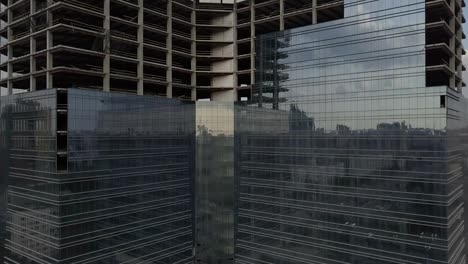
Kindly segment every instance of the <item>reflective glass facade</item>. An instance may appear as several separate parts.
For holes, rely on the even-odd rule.
[[[239,138],[238,154],[239,200],[236,239],[236,261],[243,263],[464,263],[462,175],[463,162],[455,127],[460,125],[459,94],[446,86],[427,87],[426,82],[426,43],[425,14],[426,2],[421,0],[395,1],[345,1],[345,19],[261,36],[257,41],[257,89],[254,93],[255,103],[259,108],[246,107],[236,113],[247,117],[236,119],[236,134]]]
[[[2,124],[7,133],[10,168],[8,180],[8,212],[6,250],[6,263],[191,263],[193,259],[193,144],[195,121],[194,104],[160,98],[70,89],[66,91],[53,89],[2,98]]]
[[[200,263],[232,263],[234,251],[234,219],[236,198],[235,193],[236,184],[234,176],[234,104],[230,102],[196,102],[196,162],[195,191],[196,239],[196,260]]]
[[[60,237],[59,217],[60,213],[60,200],[57,195],[57,184],[58,176],[56,168],[56,129],[57,119],[56,90],[46,90],[32,93],[14,95],[0,98],[0,104],[1,130],[4,140],[1,163],[2,183],[8,183],[8,192],[6,185],[2,185],[2,200],[7,198],[8,204],[2,203],[2,220],[2,229],[6,227],[6,234],[2,238],[2,249],[5,254],[5,258],[1,260],[7,263],[34,263],[53,263],[50,259],[59,258],[60,253],[58,248]],[[44,261],[40,260],[41,256],[44,256]]]

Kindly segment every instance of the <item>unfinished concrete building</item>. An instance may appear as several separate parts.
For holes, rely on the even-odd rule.
[[[2,77],[0,84],[9,94],[21,91],[76,87],[150,95],[157,95],[185,99],[237,100],[241,98],[249,98],[251,85],[255,83],[255,35],[343,18],[344,0],[237,0],[198,1],[182,0],[106,0],[102,1],[84,0],[2,0],[0,16],[1,22],[1,65]]]
[[[463,194],[466,159],[467,102],[460,92],[463,86],[463,0],[197,0],[1,0],[0,86],[10,94],[34,91],[0,98],[0,170],[4,199],[0,203],[0,257],[2,241],[11,254],[4,263],[100,263],[255,263],[420,263],[465,264],[467,228]],[[230,102],[192,103],[158,96],[187,100],[250,101],[234,105]],[[27,219],[15,216],[32,210]],[[42,225],[29,219],[45,219]],[[161,197],[168,209],[159,207]]]
[[[252,86],[255,82],[255,37],[262,34],[340,19],[344,16],[345,5],[352,5],[354,1],[334,0],[214,0],[209,1],[171,0],[106,0],[102,1],[84,0],[2,0],[0,16],[1,22],[1,65],[2,77],[0,84],[9,94],[20,91],[76,87],[187,99],[235,100],[250,99]],[[461,57],[465,52],[461,40],[465,37],[462,29],[464,0],[427,0],[427,57],[428,85],[448,84],[452,87],[462,88],[461,72],[463,68]]]

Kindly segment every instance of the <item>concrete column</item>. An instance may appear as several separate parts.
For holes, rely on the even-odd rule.
[[[47,71],[46,76],[46,87],[47,89],[54,88],[53,79],[53,73],[52,75],[51,70],[53,67],[53,56],[50,50],[53,46],[53,33],[49,31],[47,31],[47,46],[48,52],[47,50],[46,67]]]
[[[138,24],[137,40],[139,44],[137,54],[138,61],[137,78],[138,76],[137,93],[139,95],[143,95],[144,93],[144,43],[143,45],[144,39],[144,13],[143,0],[139,0]]]
[[[250,2],[251,16],[251,63],[251,85],[255,84],[255,55],[254,55],[256,50],[255,45],[255,9],[254,4],[255,6],[255,0],[251,0]]]
[[[49,8],[47,11],[47,18],[48,28],[46,38],[46,45],[47,49],[46,56],[46,70],[47,68],[46,77],[46,89],[54,88],[53,77],[53,73],[52,75],[51,71],[53,67],[53,55],[51,51],[51,50],[53,46],[53,33],[50,31],[50,27],[54,26],[53,25],[53,16],[52,12]],[[54,2],[48,1],[48,6],[52,5],[53,3]]]
[[[104,21],[103,26],[105,34],[106,34],[103,41],[103,45],[105,56],[104,55],[103,66],[103,71],[104,75],[103,80],[103,91],[108,92],[110,91],[110,0],[104,0]]]
[[[191,70],[193,71],[191,75],[191,85],[193,86],[191,92],[191,100],[196,102],[197,98],[197,87],[196,89],[197,84],[196,77],[197,79],[196,70],[197,61],[196,58],[196,51],[197,47],[196,42],[197,37],[196,32],[196,11],[197,1],[193,1],[193,10],[191,16],[191,24],[192,22],[191,35],[192,40],[191,47]]]
[[[8,43],[7,52],[8,52],[7,57],[8,55],[7,70],[7,76],[8,80],[7,81],[7,85],[8,95],[14,94],[13,93],[13,81],[12,83],[11,79],[13,76],[13,66],[11,62],[11,60],[13,57],[13,52],[10,43]],[[7,19],[8,23],[7,28],[7,34],[8,42],[11,42],[12,38],[12,30],[10,26],[12,21],[12,11],[9,9],[7,12]],[[12,2],[12,0],[8,0],[8,6],[11,6]]]
[[[8,95],[14,94],[13,93],[13,83],[11,79],[13,76],[13,67],[11,62],[8,62],[7,67],[7,75],[9,79],[8,79],[7,83]],[[11,56],[9,55],[13,52],[12,51],[11,47],[8,47],[8,60],[11,60]]]
[[[36,79],[34,75],[34,74],[36,70],[36,60],[33,54],[36,52],[36,41],[34,37],[31,37],[30,40],[30,91],[35,91],[36,89]]]
[[[463,62],[459,63],[455,70],[458,76],[463,77],[463,72],[462,68]],[[462,39],[463,27],[457,31],[455,35],[455,40],[462,41]],[[464,57],[463,56],[463,50],[461,45],[460,45],[456,48],[456,52],[455,55],[460,58]],[[464,91],[463,90],[463,78],[460,82],[456,82],[457,90],[460,92]],[[463,9],[461,9],[456,15],[459,21],[462,21],[462,17]],[[457,0],[457,2],[461,7],[461,1]]]
[[[284,12],[284,0],[280,0],[280,31],[283,31],[285,29]]]
[[[173,90],[172,69],[172,0],[168,0],[167,6],[167,10],[166,12],[168,17],[167,24],[167,31],[168,33],[166,41],[168,51],[167,52],[166,63],[168,68],[167,71],[166,76],[166,80],[168,84],[167,86],[166,95],[169,99],[173,97]]]
[[[456,69],[457,74],[462,77],[463,75],[462,66],[463,62],[459,64]],[[462,87],[463,82],[463,78],[462,81],[458,82],[457,85],[457,90],[460,92],[464,91],[463,90],[463,85]],[[458,48],[457,49],[457,56],[460,56],[461,58],[462,51],[461,47],[460,47]]]
[[[237,15],[237,6],[235,2],[234,4],[233,13],[232,18],[233,16],[233,53],[234,57],[233,62],[233,79],[234,97],[234,101],[238,101],[237,89],[239,85],[238,82],[238,73],[237,75],[238,69],[238,51],[237,38],[238,40],[237,31],[237,24],[238,20]]]
[[[463,75],[462,66],[463,62],[462,61],[457,67],[456,71],[458,75],[458,76],[462,77]],[[458,40],[462,41],[463,26],[461,29],[456,32],[456,36],[455,36]],[[457,83],[457,90],[460,92],[464,91],[463,90],[463,80]],[[456,56],[462,58],[462,46],[459,46],[456,51]],[[463,7],[456,15],[459,21],[462,21],[463,13]],[[457,0],[458,5],[462,6],[462,2],[461,0]]]
[[[312,0],[312,24],[317,24],[317,0]]]
[[[456,66],[455,68],[456,63],[455,59],[456,53],[456,42],[455,44],[456,38],[456,33],[454,36],[450,38],[449,44],[450,48],[454,53],[455,55],[451,56],[449,62],[449,66],[451,70],[455,72],[456,70]],[[454,16],[450,17],[450,20],[449,25],[452,32],[456,32],[456,27],[455,22],[456,24],[456,19],[455,15]],[[456,89],[456,81],[455,74],[451,74],[449,87]],[[455,2],[451,0],[450,4],[450,8],[454,14],[455,14]]]
[[[34,75],[33,75],[36,70],[36,61],[34,55],[36,51],[36,41],[34,37],[30,36],[30,91],[35,91],[36,89],[36,79]],[[30,15],[31,15],[35,12],[36,8],[36,0],[31,0],[30,3]],[[34,30],[31,24],[30,31],[31,35],[34,33]]]

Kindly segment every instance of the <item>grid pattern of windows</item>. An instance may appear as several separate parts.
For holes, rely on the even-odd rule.
[[[234,104],[230,102],[196,102],[196,159],[195,202],[196,222],[196,260],[200,263],[232,263],[234,248],[234,222],[235,202],[234,153]]]
[[[18,255],[25,255],[30,261],[19,262],[21,263],[29,263],[33,260],[42,263],[36,259],[41,255],[50,258],[58,258],[59,254],[58,248],[60,232],[57,222],[60,212],[58,196],[53,193],[57,190],[56,179],[56,112],[55,89],[28,94],[20,94],[7,97],[1,97],[1,107],[0,112],[2,132],[5,141],[3,145],[4,149],[2,161],[2,191],[7,194],[7,203],[2,203],[2,219],[6,220],[6,235],[4,240],[5,260],[7,264]],[[2,220],[2,233],[5,227]],[[6,186],[8,182],[8,193]],[[8,172],[8,180],[6,176]]]
[[[8,217],[7,263],[110,263],[191,263],[193,259],[193,143],[195,123],[195,105],[165,98],[131,96],[122,94],[83,90],[67,89],[67,99],[66,122],[59,122],[56,129],[55,116],[64,115],[63,108],[56,109],[59,97],[54,89],[7,97],[8,102],[2,103],[2,113],[8,124],[10,160]],[[62,157],[66,157],[65,165],[60,165]],[[65,132],[65,144],[61,141]]]
[[[425,0],[365,1],[345,1],[345,19],[261,36],[257,39],[257,86],[253,97],[258,107],[237,107],[236,134],[238,138],[236,172],[239,178],[239,200],[236,233],[236,262],[241,263],[356,263],[362,264],[381,263],[465,263],[463,230],[462,163],[461,155],[452,131],[460,118],[458,93],[446,86],[426,86],[426,59]]]

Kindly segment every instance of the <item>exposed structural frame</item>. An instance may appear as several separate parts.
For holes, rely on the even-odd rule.
[[[243,97],[249,98],[251,85],[255,83],[255,37],[261,34],[338,19],[343,16],[344,0],[254,0],[207,3],[203,1],[175,0],[164,0],[156,2],[149,0],[106,0],[97,2],[92,0],[1,0],[0,19],[2,23],[0,34],[2,41],[0,53],[5,56],[0,66],[4,78],[0,82],[0,86],[8,88],[10,94],[18,90],[40,90],[50,88],[82,87],[108,91],[118,91],[150,95],[159,95],[193,100],[207,98],[214,100],[237,100]]]

